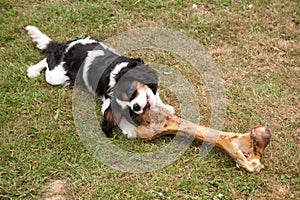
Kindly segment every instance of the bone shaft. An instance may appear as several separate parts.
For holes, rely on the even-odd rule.
[[[179,134],[186,137],[186,136],[195,137],[197,140],[214,144],[228,153],[232,156],[235,157],[234,151],[232,148],[231,139],[234,137],[239,137],[239,134],[234,133],[230,132],[224,132],[207,127],[195,124],[185,120],[183,120],[179,128],[180,131]]]
[[[220,142],[219,141],[223,139],[222,138],[233,135],[230,133],[224,132],[207,127],[195,124],[185,120],[183,120],[181,124],[179,125],[179,129],[182,133],[183,131],[182,135],[186,136],[190,136],[194,137],[198,140],[207,142],[212,143]],[[183,135],[185,134],[187,134],[187,135]]]

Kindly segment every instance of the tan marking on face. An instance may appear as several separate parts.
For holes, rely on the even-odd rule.
[[[131,90],[133,88],[137,88],[140,83],[141,85],[141,83],[137,81],[133,81],[131,84]]]
[[[127,101],[129,100],[129,98],[127,94],[125,93],[127,92],[123,92],[122,95],[122,100]]]
[[[138,81],[136,86],[137,90],[136,95],[134,98],[139,95],[141,91],[146,91],[149,87],[146,85],[139,82]]]

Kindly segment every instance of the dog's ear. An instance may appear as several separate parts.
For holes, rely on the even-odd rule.
[[[104,133],[107,137],[112,137],[112,131],[116,124],[114,118],[113,119],[113,114],[111,108],[111,106],[108,106],[110,107],[106,109],[104,113],[103,119],[101,125],[101,127]]]
[[[103,131],[107,137],[112,137],[112,132],[114,127],[117,126],[121,119],[122,115],[122,110],[118,104],[116,102],[114,98],[111,103],[109,107],[105,110],[103,118],[101,125],[101,127]]]

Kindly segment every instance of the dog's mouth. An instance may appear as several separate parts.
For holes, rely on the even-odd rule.
[[[147,102],[145,108],[147,108],[145,109],[150,108],[151,104],[150,103],[150,98],[147,94]]]
[[[143,110],[144,111],[148,109],[152,106],[151,103],[151,99],[149,95],[147,93],[147,97],[146,95],[147,99],[145,100],[147,101],[145,106]]]
[[[146,91],[146,104],[143,109],[144,112],[147,108],[148,109],[156,104],[156,102],[152,91],[148,88]]]

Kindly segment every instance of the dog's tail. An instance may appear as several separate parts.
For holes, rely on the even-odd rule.
[[[46,50],[49,44],[52,40],[45,34],[40,31],[37,27],[28,25],[30,26],[26,26],[26,28],[25,28],[28,32],[28,33],[31,37],[33,41],[37,43],[37,48],[41,50]]]

